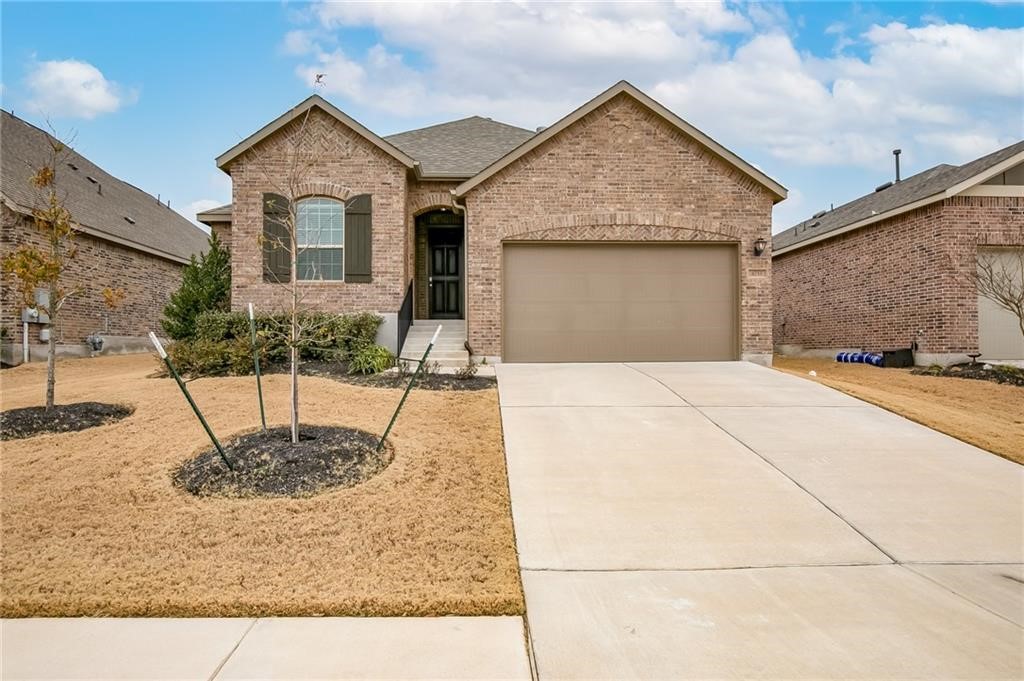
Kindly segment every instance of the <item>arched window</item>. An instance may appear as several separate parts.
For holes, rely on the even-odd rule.
[[[340,281],[344,279],[345,207],[344,202],[324,197],[313,197],[299,200],[296,205],[297,275],[297,280],[333,280]]]

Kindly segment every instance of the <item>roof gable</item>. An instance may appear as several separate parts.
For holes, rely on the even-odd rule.
[[[1024,140],[959,166],[941,164],[906,178],[885,188],[860,197],[838,207],[805,220],[773,236],[773,255],[780,255],[795,249],[949,198],[985,181],[997,174],[1024,161]]]
[[[63,167],[56,168],[56,186],[65,196],[65,204],[81,232],[178,262],[187,262],[190,256],[205,251],[208,237],[205,232],[153,196],[115,177],[72,149],[67,149]],[[4,202],[17,212],[28,215],[38,206],[39,193],[30,183],[32,172],[50,162],[52,135],[4,111],[0,115],[0,136],[2,175],[0,185]]]
[[[275,119],[216,158],[217,167],[227,172],[229,164],[246,151],[272,135],[314,107],[328,114],[409,169],[416,165],[415,161],[392,144],[377,135],[318,95],[312,95],[296,106]]]
[[[696,141],[729,164],[767,189],[772,195],[776,203],[786,198],[787,189],[660,104],[626,81],[621,81],[549,127],[546,128],[482,170],[476,175],[459,185],[455,190],[456,195],[464,195],[523,156],[551,139],[618,95],[625,94],[656,114],[672,126]]]
[[[471,177],[537,133],[532,131],[478,116],[467,118],[391,135],[383,138],[420,162],[420,173],[423,178],[441,178],[464,179]]]

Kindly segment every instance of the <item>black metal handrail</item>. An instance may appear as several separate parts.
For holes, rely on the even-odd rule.
[[[413,321],[413,282],[410,280],[405,297],[398,313],[398,346],[396,354],[401,353],[406,338]]]

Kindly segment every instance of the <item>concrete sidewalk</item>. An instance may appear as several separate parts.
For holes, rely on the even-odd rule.
[[[531,679],[521,617],[445,617],[441,618],[359,618],[163,619],[67,618],[4,620],[0,626],[0,677],[5,681],[20,679],[512,679]]]
[[[748,363],[504,365],[497,366],[512,502],[536,672],[540,678],[1022,678],[1024,666],[1024,468],[815,383]]]

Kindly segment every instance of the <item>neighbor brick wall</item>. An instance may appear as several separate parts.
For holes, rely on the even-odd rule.
[[[67,288],[82,286],[83,292],[70,298],[60,313],[53,332],[59,344],[80,345],[89,334],[99,331],[106,335],[144,337],[151,330],[159,332],[163,309],[172,293],[180,286],[183,265],[84,234],[80,233],[74,238],[79,253],[69,264],[64,280]],[[42,235],[35,227],[31,218],[18,214],[4,205],[2,209],[2,229],[0,233],[0,257],[26,243],[41,248],[48,248]],[[0,322],[8,331],[7,341],[21,344],[21,303],[14,292],[8,279],[4,278],[2,285]],[[125,289],[126,296],[122,304],[114,311],[108,311],[101,292],[106,286]],[[30,328],[29,343],[37,343],[40,325],[34,323]]]
[[[344,200],[356,195],[369,193],[373,195],[372,281],[368,283],[326,282],[306,282],[301,285],[304,307],[342,313],[363,311],[398,312],[411,272],[406,233],[406,169],[402,164],[326,113],[314,107],[307,122],[312,164],[304,173],[296,197],[319,195]],[[289,141],[298,133],[300,122],[296,121],[260,142],[254,150],[247,151],[230,165],[233,207],[231,235],[232,267],[232,308],[241,309],[251,301],[262,311],[286,309],[290,287],[263,281],[260,238],[263,228],[263,192],[287,193],[279,189],[287,184]]]
[[[469,341],[477,354],[501,355],[502,241],[537,240],[723,241],[740,243],[741,260],[740,351],[746,355],[762,355],[772,352],[770,251],[759,257],[752,256],[752,243],[759,237],[770,239],[772,196],[764,187],[713,154],[626,95],[619,95],[470,191],[465,198],[468,209],[468,313]]]
[[[962,274],[975,266],[977,249],[981,245],[1024,245],[1024,197],[968,197],[958,196],[777,257],[772,261],[774,285],[774,335],[776,343],[798,345],[806,349],[862,348],[868,350],[904,348],[916,339],[921,353],[958,354],[978,351],[977,295]]]

